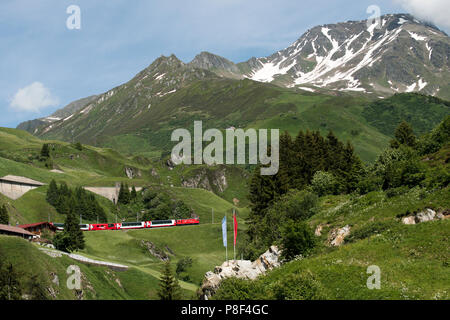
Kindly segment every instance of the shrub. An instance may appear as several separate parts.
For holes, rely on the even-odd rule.
[[[366,224],[360,228],[355,230],[347,237],[345,239],[346,242],[355,242],[355,241],[364,239],[368,238],[373,235],[382,233],[383,232],[393,226],[393,222],[372,222]]]
[[[186,271],[187,269],[188,268],[192,266],[193,262],[192,258],[190,257],[184,257],[177,262],[176,269],[176,274],[178,275],[181,273]]]
[[[336,193],[338,188],[338,183],[334,175],[328,172],[321,171],[317,171],[314,175],[311,183],[313,191],[320,196],[328,195]]]
[[[218,300],[258,300],[267,299],[268,297],[264,291],[264,287],[262,286],[260,281],[255,281],[230,277],[232,278],[227,278],[222,281],[219,288],[215,294],[211,299]]]
[[[306,256],[316,244],[315,236],[311,228],[304,222],[287,221],[283,227],[281,233],[281,238],[280,242],[282,251],[281,254],[282,259],[291,260],[299,255]]]
[[[294,274],[292,273],[285,277],[277,281],[272,285],[270,287],[271,298],[278,300],[319,300],[326,299],[325,291],[320,282],[315,279],[313,275],[309,272],[303,272],[299,274]]]
[[[406,194],[409,190],[409,188],[405,186],[401,186],[403,187],[394,188],[386,190],[386,196],[389,198],[391,198],[395,196]]]

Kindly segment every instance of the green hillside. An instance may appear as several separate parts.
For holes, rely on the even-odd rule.
[[[238,297],[250,299],[308,299],[305,295],[314,292],[313,298],[321,297],[328,299],[441,299],[445,300],[450,298],[448,287],[450,280],[449,266],[450,258],[448,247],[450,224],[449,219],[419,223],[415,225],[403,225],[399,217],[428,208],[437,210],[450,208],[449,187],[431,192],[419,188],[412,189],[404,194],[392,197],[387,196],[385,192],[375,192],[362,196],[329,196],[322,198],[319,212],[307,221],[313,230],[320,225],[323,226],[318,246],[312,254],[306,258],[289,262],[255,281],[241,281],[227,280],[214,299],[234,299]],[[348,225],[352,228],[350,234],[341,247],[331,247],[327,244],[329,232],[335,228],[341,228]],[[371,275],[366,272],[370,265],[377,265],[381,270],[381,290],[369,290],[366,285],[367,278]],[[306,281],[306,287],[302,286],[301,281]]]
[[[132,267],[125,271],[115,271],[108,268],[80,263],[66,256],[52,257],[39,250],[37,246],[19,238],[0,235],[0,256],[5,266],[12,263],[14,270],[20,274],[20,282],[24,289],[22,294],[28,294],[31,276],[37,276],[37,280],[44,289],[47,299],[70,300],[75,300],[79,299],[90,300],[156,299],[156,293],[158,286],[158,274],[153,275],[138,268]],[[66,283],[68,278],[67,269],[70,265],[77,265],[80,269],[82,274],[81,293],[67,288]],[[193,291],[182,287],[183,298],[190,298],[194,295]]]

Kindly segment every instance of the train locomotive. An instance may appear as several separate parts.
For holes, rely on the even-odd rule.
[[[150,221],[132,222],[110,223],[84,224],[79,225],[81,231],[87,231],[110,230],[119,230],[138,229],[151,228],[172,227],[176,226],[197,225],[199,224],[199,218],[188,218],[190,219],[164,220],[156,220]],[[61,231],[64,230],[64,223],[51,223],[56,229]]]

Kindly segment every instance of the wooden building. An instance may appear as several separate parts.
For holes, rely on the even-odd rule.
[[[8,225],[0,224],[0,234],[15,236],[18,236],[29,240],[33,239],[34,235],[34,234],[26,230],[19,227],[10,226]]]
[[[32,233],[33,234],[37,235],[41,235],[45,231],[52,233],[56,232],[56,227],[51,224],[48,222],[41,222],[37,223],[20,225],[19,227]]]

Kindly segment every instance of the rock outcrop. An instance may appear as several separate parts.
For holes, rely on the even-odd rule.
[[[450,210],[444,210],[437,212],[435,210],[428,208],[424,210],[409,216],[403,217],[401,221],[402,221],[403,224],[414,224],[431,221],[436,220],[440,220],[450,218]]]
[[[208,271],[205,275],[203,283],[200,289],[200,299],[207,300],[216,292],[219,287],[221,282],[223,279],[233,277],[255,280],[260,275],[266,273],[267,271],[280,266],[280,251],[277,246],[272,246],[256,260],[252,262],[248,260],[233,260],[224,262],[221,266],[216,266],[214,272]]]
[[[131,179],[135,178],[136,177],[141,177],[142,175],[141,171],[138,169],[131,167],[125,167],[125,172],[128,178]]]
[[[213,170],[201,169],[193,176],[188,178],[183,178],[182,183],[182,187],[193,188],[202,188],[212,192],[216,192],[223,193],[228,186],[226,175],[226,169],[217,170]]]
[[[331,246],[341,246],[344,241],[345,237],[349,235],[351,227],[347,225],[341,228],[336,228],[332,230],[331,231],[328,238],[328,241]]]
[[[163,250],[157,247],[153,242],[149,241],[141,240],[141,246],[145,248],[151,255],[164,262],[169,260],[170,259],[167,253]],[[167,245],[166,248],[168,248]]]

